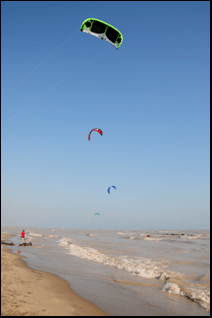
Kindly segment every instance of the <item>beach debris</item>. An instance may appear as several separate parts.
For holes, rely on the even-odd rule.
[[[12,242],[9,242],[1,241],[1,244],[9,245],[13,246],[11,245],[16,245]]]
[[[31,242],[28,242],[24,243],[18,245],[20,246],[32,246],[32,243]]]

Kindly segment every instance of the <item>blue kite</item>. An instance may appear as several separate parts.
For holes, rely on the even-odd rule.
[[[109,187],[107,191],[108,191],[109,195],[110,193],[110,188],[114,187],[112,188],[116,189],[116,187],[114,186],[110,186],[112,187]]]

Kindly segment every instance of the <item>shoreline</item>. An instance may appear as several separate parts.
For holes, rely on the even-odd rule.
[[[74,293],[70,287],[68,282],[56,275],[46,272],[40,271],[27,267],[26,263],[22,260],[23,256],[13,254],[10,249],[3,245],[1,245],[1,316],[66,316],[108,316],[101,309]],[[13,236],[9,234],[1,234],[1,240],[7,240]]]

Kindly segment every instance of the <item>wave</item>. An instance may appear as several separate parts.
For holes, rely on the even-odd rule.
[[[45,235],[34,233],[30,233],[28,234],[32,236],[36,236],[40,237],[45,236]]]
[[[151,279],[155,278],[166,282],[162,290],[166,292],[175,294],[186,297],[191,300],[197,302],[200,306],[204,308],[208,311],[210,311],[210,293],[205,289],[200,290],[200,287],[194,288],[187,288],[186,290],[182,290],[177,284],[170,281],[177,278],[184,279],[184,274],[166,270],[167,266],[161,261],[155,261],[149,258],[139,257],[132,258],[126,255],[114,257],[101,253],[96,249],[89,247],[81,246],[75,242],[71,237],[66,237],[58,241],[59,245],[64,247],[68,250],[68,254],[84,259],[90,260],[95,262],[114,267],[121,270],[125,270],[132,275]],[[153,238],[144,238],[138,237],[133,239],[155,239]],[[129,240],[133,237],[127,237]],[[157,237],[155,240],[159,240]]]
[[[195,288],[188,288],[185,290],[181,290],[179,286],[177,284],[173,283],[167,282],[163,288],[162,291],[165,291],[169,293],[176,294],[182,296],[184,296],[193,301],[197,303],[209,312],[210,312],[210,292],[207,291],[203,289],[199,288],[193,289]]]

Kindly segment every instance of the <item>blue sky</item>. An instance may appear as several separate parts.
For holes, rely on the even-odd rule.
[[[1,190],[2,225],[102,229],[209,229],[210,151],[209,139],[210,91],[209,87],[210,61],[210,3],[206,1],[83,2],[61,1],[10,1],[1,3]],[[123,35],[123,42],[118,51],[111,45],[95,37],[78,31],[86,18],[96,18],[115,26]],[[87,138],[89,131],[95,127],[103,129],[103,137],[93,131],[90,143]],[[106,189],[113,184],[118,188],[109,194]],[[91,216],[95,213],[101,213],[93,223]]]

